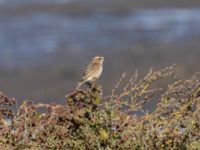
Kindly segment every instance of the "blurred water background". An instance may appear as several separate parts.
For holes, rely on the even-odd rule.
[[[11,96],[16,97],[19,102],[26,99],[30,99],[35,101],[63,103],[65,94],[73,90],[85,67],[95,55],[103,55],[108,57],[105,66],[104,72],[99,82],[103,86],[105,95],[109,94],[123,72],[133,73],[137,68],[141,75],[147,72],[150,67],[157,69],[176,63],[186,66],[179,75],[183,78],[188,77],[195,72],[199,71],[200,57],[200,2],[196,1],[176,0],[163,2],[156,0],[142,0],[138,2],[130,0],[123,1],[119,0],[104,0],[100,1],[96,0],[28,0],[0,0],[0,90]]]

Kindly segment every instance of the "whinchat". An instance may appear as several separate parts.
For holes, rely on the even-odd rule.
[[[80,86],[84,83],[89,83],[94,82],[101,76],[103,69],[103,67],[104,57],[100,56],[95,56],[92,60],[90,64],[87,67],[84,72],[81,80],[78,84],[77,88],[78,90]]]

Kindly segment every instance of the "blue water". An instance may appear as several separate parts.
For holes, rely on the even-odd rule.
[[[75,16],[58,12],[32,12],[27,14],[7,15],[0,15],[0,57],[1,61],[0,65],[9,65],[18,64],[23,59],[31,60],[34,62],[36,58],[41,56],[56,53],[59,49],[64,49],[67,51],[83,51],[87,49],[118,49],[129,48],[135,44],[143,42],[154,43],[172,43],[184,41],[193,38],[200,38],[200,9],[168,9],[153,9],[137,10],[125,15],[118,15],[107,13],[96,12],[82,17],[80,16]],[[6,1],[1,1],[2,3],[6,3]],[[59,2],[67,2],[62,0]]]

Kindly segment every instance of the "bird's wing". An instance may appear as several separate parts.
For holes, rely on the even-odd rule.
[[[86,80],[87,80],[91,73],[92,68],[95,66],[94,63],[90,63],[86,68],[82,76],[81,82],[85,81]]]

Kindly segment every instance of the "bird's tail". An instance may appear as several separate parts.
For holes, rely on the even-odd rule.
[[[79,90],[80,86],[84,83],[82,82],[78,82],[76,89],[77,90]]]

